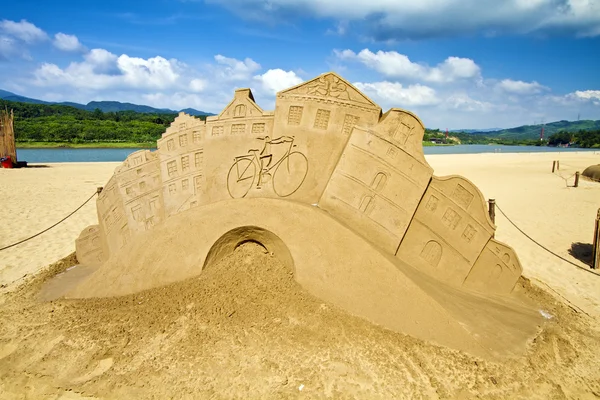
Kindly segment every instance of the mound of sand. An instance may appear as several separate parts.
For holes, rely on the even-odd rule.
[[[114,298],[57,301],[42,303],[36,298],[43,282],[77,262],[73,258],[64,260],[6,297],[0,310],[0,382],[0,398],[175,398],[297,398],[299,394],[314,398],[486,398],[541,398],[585,397],[600,393],[600,364],[595,355],[600,344],[599,334],[574,312],[523,282],[520,289],[536,299],[552,317],[548,326],[530,345],[526,356],[499,363],[489,362],[384,329],[352,316],[308,294],[294,280],[292,270],[255,244],[248,242],[216,264],[207,266],[199,277],[132,295]]]
[[[583,171],[582,175],[594,181],[599,182],[600,182],[600,164],[596,165],[593,165],[588,167]]]

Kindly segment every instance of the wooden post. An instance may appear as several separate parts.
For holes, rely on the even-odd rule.
[[[598,209],[596,218],[595,223],[594,235],[593,244],[593,257],[592,268],[596,269],[600,269],[600,209]]]
[[[557,161],[553,161],[552,169],[552,173],[553,173],[555,172],[556,162]]]
[[[10,157],[13,164],[17,164],[17,159],[14,133],[13,120],[14,115],[12,109],[9,114],[8,110],[0,110],[0,158],[6,157]]]
[[[488,210],[491,221],[495,224],[495,199],[489,199],[488,202]]]
[[[580,173],[578,170],[575,175],[575,180],[574,187],[576,187],[577,189],[579,182]]]

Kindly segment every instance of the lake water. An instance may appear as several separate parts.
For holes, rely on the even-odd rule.
[[[20,161],[26,161],[30,163],[84,162],[108,162],[112,161],[119,162],[124,161],[129,154],[140,149],[136,148],[120,148],[116,149],[98,148],[94,149],[88,148],[77,149],[55,148],[49,149],[17,149],[17,156]],[[594,151],[593,149],[563,148],[528,146],[481,145],[457,145],[455,146],[432,146],[423,148],[425,154],[465,154],[488,153],[517,153],[552,152]]]

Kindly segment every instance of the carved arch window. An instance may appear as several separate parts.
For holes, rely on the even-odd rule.
[[[234,111],[234,117],[245,117],[246,115],[247,108],[246,105],[242,104],[238,104],[240,105],[235,106]]]
[[[426,243],[426,244],[420,254],[420,256],[432,266],[437,267],[441,259],[442,253],[442,248],[440,244],[433,240]]]
[[[387,182],[388,176],[386,173],[382,172],[378,172],[373,179],[371,185],[370,184],[371,189],[378,192],[382,190],[385,186]]]

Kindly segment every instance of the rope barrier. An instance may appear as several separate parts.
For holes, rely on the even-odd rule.
[[[98,188],[97,191],[92,194],[86,201],[65,217],[56,223],[49,227],[25,239],[21,240],[17,242],[4,247],[0,248],[0,251],[2,251],[13,247],[28,241],[50,230],[55,227],[69,218],[87,204],[94,196],[102,191],[102,188]]]
[[[567,259],[555,253],[544,246],[538,242],[526,233],[515,224],[503,211],[496,202],[496,207],[507,220],[521,233],[535,244],[556,257],[578,268],[594,275],[599,276],[595,272],[591,271],[591,270],[574,263]]]

